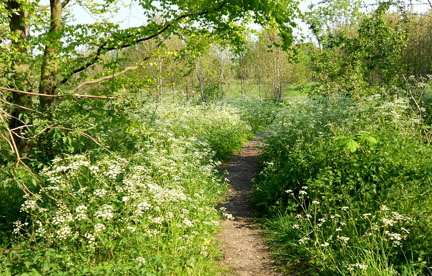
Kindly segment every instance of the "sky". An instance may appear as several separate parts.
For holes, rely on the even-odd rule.
[[[147,19],[143,14],[142,8],[138,5],[136,1],[132,0],[120,0],[126,7],[122,7],[117,14],[117,15],[111,18],[106,18],[109,22],[117,23],[123,28],[134,27],[142,25]],[[92,15],[84,8],[81,7],[81,6],[74,4],[73,14],[77,23],[82,24],[94,23],[99,19]],[[405,0],[405,3],[414,2],[413,9],[416,12],[424,12],[431,9],[430,8],[426,0],[417,0],[415,1]],[[319,2],[319,0],[303,0],[300,4],[300,9],[304,12],[310,4]],[[307,29],[305,24],[297,20],[297,23],[303,32]],[[41,0],[41,5],[49,5],[49,0]],[[365,0],[366,4],[371,4],[377,2],[374,0]],[[302,32],[298,30],[296,33]],[[96,0],[99,1],[104,1],[102,0]]]

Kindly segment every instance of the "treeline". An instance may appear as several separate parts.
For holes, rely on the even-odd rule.
[[[402,9],[396,12],[390,2],[382,3],[371,11],[362,11],[363,3],[341,1],[328,2],[317,6],[311,6],[305,17],[311,36],[296,43],[285,51],[280,47],[281,41],[276,30],[262,30],[256,34],[245,34],[246,44],[241,50],[225,48],[218,42],[208,44],[209,40],[195,37],[184,39],[174,36],[164,41],[164,46],[150,59],[145,58],[154,50],[155,42],[142,44],[111,54],[107,59],[121,68],[136,65],[136,61],[145,59],[139,69],[131,71],[110,82],[105,82],[97,87],[89,86],[90,90],[103,88],[116,91],[120,88],[130,91],[141,91],[157,97],[167,94],[175,94],[190,98],[199,95],[203,98],[219,98],[227,93],[257,95],[264,98],[281,99],[293,84],[304,87],[311,82],[315,84],[313,92],[326,95],[342,92],[353,96],[370,95],[381,89],[396,94],[395,87],[406,89],[410,79],[423,80],[432,74],[432,14],[430,10],[420,14]],[[96,76],[109,73],[101,67],[94,71]],[[194,51],[189,51],[190,44],[194,44]]]

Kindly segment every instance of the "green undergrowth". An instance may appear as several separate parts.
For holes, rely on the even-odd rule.
[[[275,119],[279,111],[283,107],[282,103],[269,100],[265,100],[254,97],[227,97],[220,101],[222,104],[238,108],[240,117],[243,121],[247,123],[247,127],[252,133],[256,133],[265,130]]]
[[[217,275],[221,273],[216,261],[220,254],[215,245],[214,234],[218,227],[220,214],[215,206],[225,192],[226,182],[218,169],[220,162],[238,150],[252,134],[250,125],[254,124],[254,129],[261,127],[251,116],[249,122],[240,118],[246,116],[233,104],[148,103],[143,104],[122,99],[110,102],[62,101],[56,107],[51,118],[35,118],[42,129],[54,121],[63,127],[51,128],[36,138],[43,151],[36,147],[27,153],[26,162],[36,175],[38,181],[23,166],[16,166],[12,155],[4,155],[6,161],[1,163],[0,174],[3,185],[0,189],[2,206],[8,206],[0,212],[0,275],[207,275]]]
[[[301,275],[430,275],[432,268],[432,147],[424,142],[421,135],[422,124],[405,99],[383,99],[378,96],[354,101],[348,98],[317,99],[288,104],[280,111],[265,137],[265,152],[262,157],[263,170],[255,183],[254,199],[263,216],[268,218],[267,230],[270,243],[278,262],[289,272]]]

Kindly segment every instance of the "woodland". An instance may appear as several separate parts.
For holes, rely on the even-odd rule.
[[[216,206],[226,195],[229,184],[220,168],[224,161],[240,150],[245,142],[256,136],[264,137],[259,173],[252,183],[252,195],[258,223],[264,228],[267,243],[280,273],[290,275],[431,275],[432,266],[432,1],[398,1],[326,0],[304,3],[293,0],[129,0],[5,0],[0,3],[0,275],[226,275],[226,268],[220,266],[221,253],[216,235],[224,213]],[[132,9],[142,14],[142,22],[126,27],[112,19],[123,11]],[[93,19],[90,24],[77,20],[77,7]]]

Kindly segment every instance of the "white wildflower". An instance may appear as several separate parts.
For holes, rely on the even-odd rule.
[[[66,226],[63,227],[56,231],[56,236],[59,240],[63,240],[65,239],[72,234],[72,231],[70,227],[66,225]]]
[[[311,239],[308,237],[304,237],[302,238],[298,241],[300,245],[301,244],[304,244]]]
[[[410,233],[406,228],[402,227],[401,226],[401,230],[408,234]]]
[[[99,223],[95,225],[94,228],[95,233],[100,233],[107,228],[106,227],[104,224],[100,223]]]
[[[392,225],[396,222],[395,221],[391,219],[384,218],[380,220],[384,223],[384,225],[394,226]]]
[[[223,213],[223,215],[226,219],[230,220],[234,220],[235,219],[233,215],[229,213]]]
[[[345,206],[341,207],[341,210],[344,211],[348,211],[349,209],[349,207],[348,206]]]
[[[405,220],[405,217],[402,215],[396,212],[392,212],[393,217],[394,219],[399,221],[400,220]]]
[[[313,203],[311,204],[318,205],[320,204],[320,202],[315,200],[311,202]]]
[[[187,218],[184,219],[184,224],[188,227],[192,227],[193,225],[191,221]]]
[[[21,206],[20,210],[21,212],[29,210],[31,210],[35,209],[37,205],[35,200],[27,199]]]
[[[355,269],[353,268],[357,268],[356,267],[362,270],[366,270],[368,266],[369,265],[359,264],[361,263],[358,263],[354,264],[350,264],[348,268],[351,271]]]
[[[107,204],[103,205],[101,209],[100,209],[95,213],[95,217],[106,220],[111,220],[114,216],[113,211],[113,207],[110,205]]]
[[[164,219],[163,217],[156,217],[151,219],[153,223],[159,224],[163,224],[161,223],[165,220]]]
[[[87,233],[83,236],[88,239],[88,243],[91,244],[95,242],[95,236],[90,233]]]
[[[389,211],[390,210],[386,205],[382,205],[380,208],[381,211]]]
[[[104,189],[97,189],[92,193],[96,196],[101,197],[106,196],[104,195],[108,192]]]
[[[145,264],[146,263],[146,259],[142,257],[137,257],[135,260],[141,264]]]
[[[327,247],[330,245],[328,244],[330,243],[326,242],[322,244],[321,243],[321,247]]]
[[[337,239],[342,240],[340,241],[347,242],[350,238],[349,237],[341,236],[337,236]]]
[[[86,214],[87,207],[85,205],[81,205],[79,206],[74,210],[77,212],[77,216],[76,214],[75,219],[79,221],[84,220],[86,220],[88,218]]]
[[[13,223],[14,227],[13,234],[18,234],[23,227],[28,225],[29,223],[27,222],[23,223],[19,220],[18,220]]]

